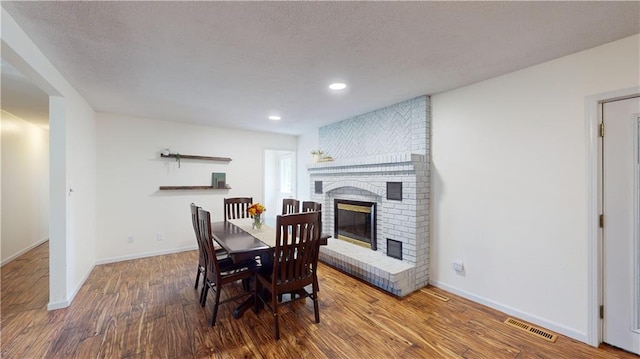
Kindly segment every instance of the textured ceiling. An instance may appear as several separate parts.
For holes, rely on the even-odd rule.
[[[89,102],[96,110],[170,120],[297,134],[307,129],[334,122],[417,96],[446,91],[629,36],[640,32],[640,2],[253,2],[20,2],[2,1],[2,5],[60,72]],[[330,93],[326,86],[337,79],[345,82],[350,86],[340,94]],[[282,115],[282,121],[272,122],[265,118],[272,113]]]

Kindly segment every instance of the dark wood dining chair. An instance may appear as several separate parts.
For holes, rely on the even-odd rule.
[[[231,219],[246,218],[250,218],[247,212],[247,208],[253,203],[252,197],[236,197],[234,198],[224,198],[224,217],[225,221]]]
[[[310,201],[303,201],[302,204],[302,212],[316,211],[320,211],[322,210],[322,206],[321,203]]]
[[[198,209],[201,209],[193,203],[190,204],[191,212],[191,217],[197,244],[198,246],[198,255],[199,255],[197,271],[194,289],[197,289],[199,284],[201,273],[203,280],[203,285],[206,280],[206,266],[205,253],[200,236],[199,226],[198,219]],[[228,254],[222,247],[213,245],[215,252],[218,259],[222,259],[228,257]],[[204,285],[203,290],[204,292]]]
[[[298,214],[280,215],[276,216],[276,240],[272,270],[268,272],[258,271],[256,277],[255,303],[257,312],[258,300],[265,304],[271,311],[274,318],[274,331],[275,339],[279,340],[279,306],[297,300],[309,297],[313,300],[315,320],[318,324],[320,320],[317,294],[318,290],[317,282],[314,278],[318,259],[320,230],[319,225],[319,212],[308,212]],[[290,295],[291,300],[283,302],[282,298],[284,293],[296,293],[300,296]],[[265,298],[264,292],[270,292],[270,298]],[[312,288],[310,293],[306,288],[309,284]]]
[[[282,215],[284,215],[294,213],[299,213],[300,211],[300,201],[297,200],[292,198],[286,198],[284,199],[283,200],[282,211]]]
[[[205,250],[206,268],[206,274],[205,289],[201,297],[201,306],[205,306],[208,292],[212,291],[214,295],[214,304],[211,321],[211,326],[215,326],[217,315],[219,305],[239,299],[254,294],[253,290],[247,291],[241,289],[241,293],[231,297],[229,297],[222,301],[220,300],[221,294],[224,288],[229,285],[240,280],[246,283],[253,277],[256,267],[256,263],[252,258],[235,264],[229,257],[219,261],[213,248],[213,238],[211,232],[211,225],[210,212],[199,208],[198,213],[198,220],[202,243]]]
[[[312,211],[321,212],[322,210],[322,204],[317,202],[311,201],[302,201],[302,212],[308,212]],[[326,245],[330,236],[327,234],[322,233],[322,213],[320,213],[319,223],[320,233],[321,231],[320,239],[321,245]],[[316,274],[315,281],[318,287],[318,291],[320,291],[318,280]]]

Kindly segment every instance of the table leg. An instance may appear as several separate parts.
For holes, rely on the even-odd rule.
[[[250,296],[237,307],[234,309],[233,313],[233,317],[236,319],[240,318],[243,315],[246,310],[250,308],[255,307],[254,303],[254,296]]]
[[[242,302],[239,306],[234,309],[233,314],[234,318],[237,319],[241,317],[244,313],[244,312],[250,308],[254,308],[254,313],[257,314],[262,310],[263,306],[262,301],[258,299],[256,304],[256,298],[252,295]],[[264,298],[264,294],[268,292],[263,288],[258,288],[258,282],[256,279],[256,286],[255,284],[256,289],[262,293],[262,297]]]

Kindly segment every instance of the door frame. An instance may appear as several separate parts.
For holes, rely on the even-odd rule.
[[[69,257],[67,250],[71,236],[70,232],[69,206],[71,201],[67,196],[67,138],[66,103],[65,98],[48,77],[44,76],[32,66],[33,61],[26,60],[23,56],[23,48],[17,49],[16,44],[19,36],[11,35],[9,40],[16,40],[9,42],[4,38],[0,40],[3,58],[19,71],[37,87],[49,95],[49,194],[50,198],[49,209],[49,299],[46,310],[50,311],[68,307],[86,278],[82,279],[78,286],[70,291],[68,278]],[[12,30],[15,23],[12,23]]]
[[[264,177],[263,184],[264,194],[263,199],[268,211],[265,220],[271,221],[275,221],[276,215],[280,213],[282,202],[280,201],[268,201],[268,194],[277,187],[279,193],[280,177],[280,159],[283,154],[290,154],[292,157],[292,175],[291,179],[292,183],[292,193],[289,195],[293,198],[297,198],[298,189],[297,182],[297,153],[295,150],[285,149],[277,149],[263,148],[263,173]],[[267,178],[272,177],[275,172],[278,180],[278,183],[268,187]],[[270,223],[275,225],[275,222]]]
[[[599,309],[603,302],[602,290],[603,286],[603,266],[602,259],[603,251],[602,242],[603,234],[599,224],[599,216],[602,212],[602,164],[601,137],[599,137],[599,130],[602,120],[601,103],[633,97],[640,94],[640,86],[625,89],[588,96],[585,101],[585,111],[586,177],[587,201],[586,219],[587,249],[587,292],[587,343],[596,347],[602,342],[603,335]]]

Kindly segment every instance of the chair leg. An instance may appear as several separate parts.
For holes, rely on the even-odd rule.
[[[313,296],[312,296],[314,307],[315,324],[320,322],[319,311],[318,298],[317,293],[319,289],[317,281],[317,277],[314,277],[314,281],[312,285]]]
[[[202,288],[200,296],[200,303],[202,307],[204,307],[206,303],[206,299],[208,291],[208,285],[206,280],[205,278],[205,282]]]
[[[215,290],[215,300],[214,305],[211,322],[211,326],[215,326],[215,322],[216,322],[218,308],[219,304],[221,288],[217,288],[217,290]]]
[[[200,303],[201,301],[201,305],[203,308],[206,304],[206,301],[210,286],[212,288],[211,284],[205,277],[204,280],[204,284],[202,289]]]
[[[241,283],[242,283],[243,290],[246,292],[250,292],[251,290],[251,285],[250,278],[244,278],[246,279],[242,279]]]
[[[253,294],[254,306],[253,311],[256,315],[258,312],[258,300],[259,300],[258,296],[257,283],[256,284],[256,289]]]
[[[201,271],[200,272],[200,267],[198,264],[197,271],[197,275],[196,277],[194,289],[197,289],[200,277]]]
[[[320,322],[319,313],[319,307],[317,297],[314,296],[313,300],[314,306],[315,323],[319,323]]]
[[[320,291],[319,284],[318,280],[317,275],[314,275],[314,283],[316,287],[316,291],[318,292]]]
[[[274,323],[274,332],[275,340],[279,340],[280,339],[279,330],[279,318],[278,314],[279,310],[279,306],[277,300],[277,296],[274,291],[272,295],[272,299]]]

